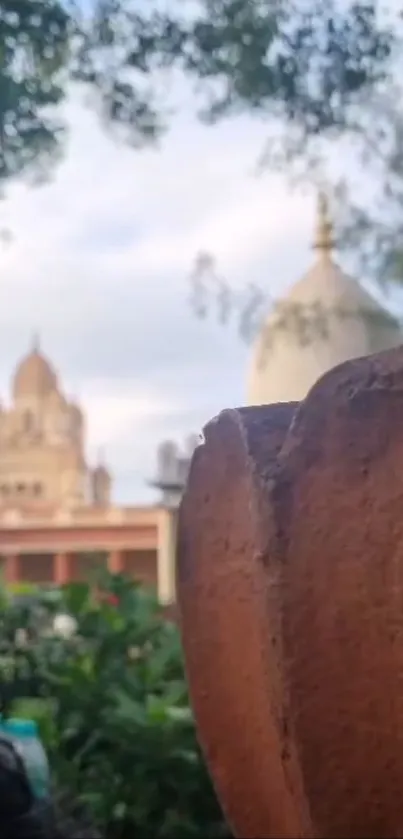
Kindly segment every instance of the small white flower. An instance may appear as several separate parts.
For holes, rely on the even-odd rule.
[[[53,623],[53,631],[57,634],[65,638],[69,638],[75,634],[77,627],[77,623],[75,619],[70,615],[66,614],[60,614],[55,617]]]

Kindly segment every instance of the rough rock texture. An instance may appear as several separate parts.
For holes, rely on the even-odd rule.
[[[205,443],[196,450],[179,520],[178,593],[190,688],[202,742],[225,811],[237,837],[278,837],[403,838],[403,349],[348,363],[330,372],[316,385],[303,403],[226,411],[205,427]]]

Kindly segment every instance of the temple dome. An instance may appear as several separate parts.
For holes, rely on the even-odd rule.
[[[317,252],[316,262],[303,278],[295,284],[269,315],[254,344],[248,382],[248,403],[253,405],[302,400],[314,384],[325,372],[347,360],[392,348],[402,342],[402,335],[397,322],[357,281],[344,273],[332,256],[333,243],[332,230],[325,198],[321,196],[319,201],[318,226],[314,246]]]
[[[15,401],[32,397],[41,398],[47,397],[53,392],[58,390],[58,385],[57,376],[50,362],[41,353],[39,348],[36,344],[29,354],[20,362],[15,373],[13,384],[13,395]]]

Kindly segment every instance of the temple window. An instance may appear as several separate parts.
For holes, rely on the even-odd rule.
[[[16,486],[16,490],[17,494],[21,494],[25,493],[26,489],[26,485],[23,483],[18,483]]]
[[[38,482],[35,482],[33,485],[33,493],[35,496],[39,496],[42,495],[43,489],[42,484]]]

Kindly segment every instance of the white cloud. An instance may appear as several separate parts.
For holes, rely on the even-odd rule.
[[[272,176],[254,177],[254,164],[265,139],[261,126],[243,121],[209,130],[184,117],[178,120],[159,153],[149,150],[138,153],[118,145],[102,133],[95,116],[74,101],[67,110],[71,136],[66,159],[49,186],[32,189],[16,185],[0,209],[0,223],[9,225],[15,240],[1,252],[0,313],[0,383],[4,390],[16,359],[26,350],[33,329],[41,330],[45,350],[54,360],[68,389],[78,394],[88,414],[89,446],[92,454],[100,444],[108,449],[120,496],[137,498],[142,492],[142,477],[152,471],[155,446],[163,434],[186,434],[223,406],[242,402],[247,351],[236,336],[236,330],[194,320],[188,305],[188,276],[194,257],[201,249],[214,252],[221,270],[236,283],[259,282],[274,294],[305,269],[313,209],[312,196],[290,195],[280,180]]]
[[[135,433],[139,431],[145,423],[162,414],[172,412],[172,404],[163,400],[158,400],[145,394],[142,395],[138,393],[117,395],[109,392],[96,395],[91,395],[91,386],[84,396],[88,419],[87,424],[92,447],[104,449],[115,438],[118,442],[122,435],[126,433],[128,428]]]

